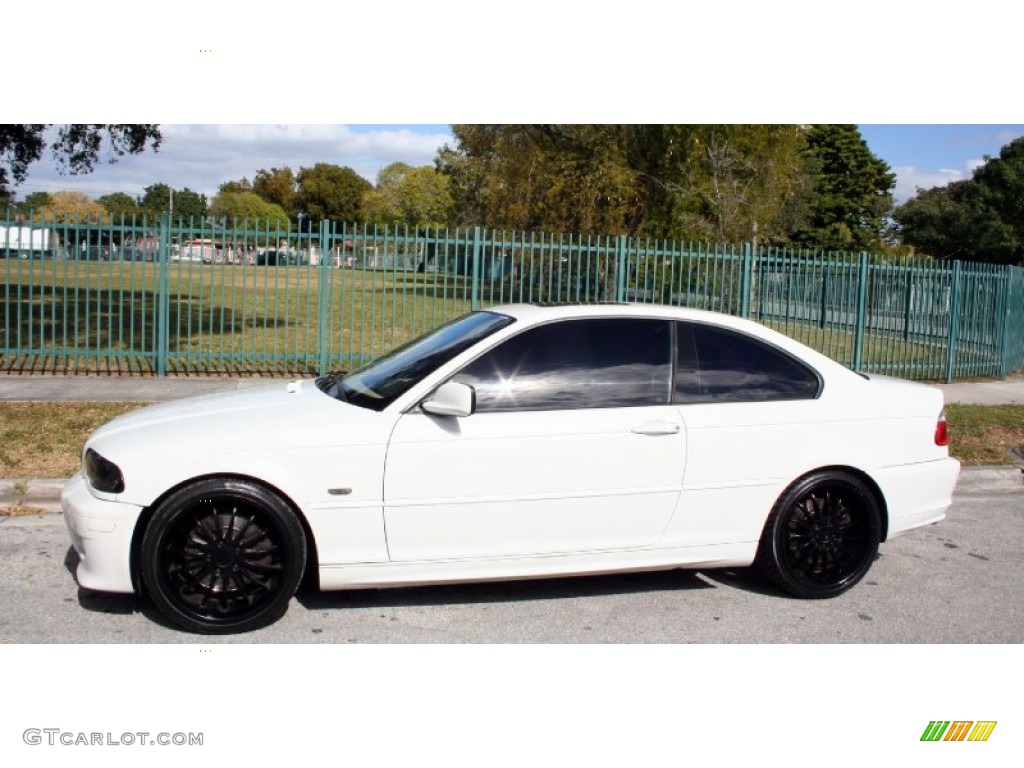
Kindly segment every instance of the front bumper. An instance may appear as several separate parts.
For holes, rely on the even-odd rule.
[[[130,593],[134,591],[131,575],[131,543],[136,523],[142,510],[140,506],[97,498],[90,491],[84,477],[77,475],[64,486],[61,498],[63,512],[73,545],[79,557],[76,575],[79,585],[85,588],[109,592]]]

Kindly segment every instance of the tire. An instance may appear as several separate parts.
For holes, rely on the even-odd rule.
[[[772,509],[762,535],[756,563],[764,575],[783,589],[797,597],[813,599],[834,597],[848,590],[864,577],[876,556],[881,536],[881,515],[876,497],[862,481],[842,471],[821,471],[803,478],[789,487]]]
[[[192,632],[211,634],[247,632],[273,623],[283,615],[305,572],[306,542],[303,528],[290,506],[274,492],[253,482],[239,479],[213,479],[200,481],[174,492],[156,508],[142,539],[140,565],[143,588],[163,616],[177,626]]]

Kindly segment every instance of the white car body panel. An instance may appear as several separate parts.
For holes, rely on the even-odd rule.
[[[633,408],[603,409],[599,419],[589,410],[518,413],[482,413],[459,421],[416,413],[404,415],[393,433],[388,455],[385,494],[389,548],[393,561],[470,557],[496,557],[644,547],[654,543],[666,527],[676,505],[684,473],[686,439],[677,410],[670,406]],[[660,431],[657,435],[639,434],[632,430]]]
[[[563,575],[647,569],[750,565],[772,506],[795,480],[825,466],[849,468],[881,489],[890,535],[941,519],[950,502],[960,465],[932,438],[943,401],[939,389],[883,377],[865,378],[779,334],[749,321],[710,313],[653,306],[541,307],[517,306],[493,308],[518,320],[437,369],[379,413],[336,401],[308,381],[175,402],[128,413],[98,430],[86,444],[122,469],[127,487],[117,495],[98,492],[80,477],[68,483],[63,502],[74,544],[81,557],[78,576],[83,587],[126,592],[136,588],[130,569],[132,534],[137,523],[168,492],[199,477],[238,476],[256,479],[286,497],[309,526],[323,589]],[[417,406],[471,359],[527,326],[575,317],[649,317],[712,323],[758,337],[790,352],[815,369],[825,383],[818,399],[762,403],[718,403],[526,413],[477,413],[464,418],[427,416]]]

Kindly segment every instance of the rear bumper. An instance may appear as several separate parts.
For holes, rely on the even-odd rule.
[[[91,495],[84,477],[77,475],[65,485],[61,498],[62,508],[73,546],[80,558],[76,573],[79,585],[86,588],[111,592],[130,593],[134,591],[131,575],[131,544],[134,528],[143,507],[102,499]]]
[[[945,518],[946,512],[952,504],[952,495],[959,476],[960,462],[951,458],[929,462],[891,467],[871,473],[883,492],[888,508],[888,526],[886,538],[891,538],[912,529],[940,521]]]

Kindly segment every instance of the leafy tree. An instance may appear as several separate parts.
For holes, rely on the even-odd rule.
[[[792,240],[812,247],[835,250],[867,250],[881,246],[886,228],[886,218],[892,208],[892,192],[896,178],[887,164],[872,153],[855,125],[812,125],[807,132],[807,163],[813,182],[813,192],[810,199],[807,224],[794,233]]]
[[[158,183],[146,187],[143,195],[138,202],[139,206],[143,211],[152,216],[167,212],[172,213],[175,219],[202,219],[207,213],[207,201],[206,196],[186,188],[179,190],[173,190],[167,185],[163,183]]]
[[[987,158],[985,164],[978,168],[970,179],[927,190],[919,190],[916,196],[895,210],[894,215],[903,242],[937,258],[1006,263],[1024,263],[1024,159],[1024,137],[1002,147],[999,158]]]
[[[282,168],[261,169],[256,173],[252,186],[252,191],[268,202],[275,204],[285,211],[293,219],[299,211],[296,205],[296,196],[298,188],[298,182],[292,169],[286,166]]]
[[[287,228],[289,223],[288,214],[277,205],[268,202],[252,191],[224,191],[222,186],[222,190],[210,203],[209,214],[218,218],[226,217],[230,225],[234,220],[240,224],[245,221],[251,226],[268,227],[272,229]]]
[[[449,188],[451,183],[449,177],[428,166],[414,168],[398,161],[379,171],[376,187],[366,193],[363,202],[365,220],[380,224],[406,224],[413,227],[443,226],[448,223],[452,212],[453,202]]]
[[[1024,243],[1024,138],[1019,138],[1002,147],[998,158],[986,158],[986,162],[973,173],[973,181],[977,185],[982,205],[994,211],[1015,242],[1013,246],[1018,261],[1022,258],[1021,248]],[[1007,260],[1014,258],[1008,250],[1005,254]]]
[[[96,221],[104,223],[109,222],[109,214],[103,206],[83,192],[77,191],[60,191],[50,194],[50,201],[39,211],[45,218],[60,222],[74,223],[88,221]]]
[[[252,184],[245,176],[241,180],[224,182],[218,186],[218,192],[222,193],[226,192],[230,193],[247,192],[252,192]]]
[[[520,229],[541,229],[612,234],[622,232],[629,228],[628,220],[634,206],[634,176],[616,152],[614,132],[619,126],[491,125],[454,125],[456,147],[443,147],[436,159],[436,168],[450,178],[457,223]]]
[[[163,138],[158,125],[148,124],[67,124],[59,126],[51,146],[53,158],[61,172],[78,174],[92,171],[104,147],[112,163],[124,154],[141,154],[149,145],[156,152]],[[0,124],[0,197],[8,197],[10,183],[20,184],[27,178],[29,165],[40,159],[47,146],[49,124]]]
[[[120,220],[122,216],[127,220],[133,216],[141,213],[137,201],[128,194],[119,192],[106,195],[96,199],[115,220]]]
[[[22,202],[13,203],[13,199],[6,202],[12,204],[15,211],[22,215],[29,215],[41,210],[51,202],[51,195],[46,192],[35,192],[27,195]],[[0,199],[0,204],[4,201]]]
[[[450,178],[459,221],[512,228],[696,238],[731,239],[784,238],[808,187],[802,152],[805,146],[804,130],[795,126],[599,125],[453,125],[457,146],[442,148],[436,166]]]
[[[350,222],[360,221],[363,217],[362,201],[364,196],[373,186],[350,168],[323,163],[319,163],[310,168],[301,168],[298,175],[298,190],[295,201],[297,207],[308,215],[312,225],[326,219]]]
[[[811,188],[805,165],[806,136],[802,127],[790,125],[693,125],[687,137],[688,151],[678,153],[674,166],[666,167],[660,184],[675,195],[666,219],[657,224],[658,229],[671,235],[721,242],[739,242],[786,241],[803,214]]]

